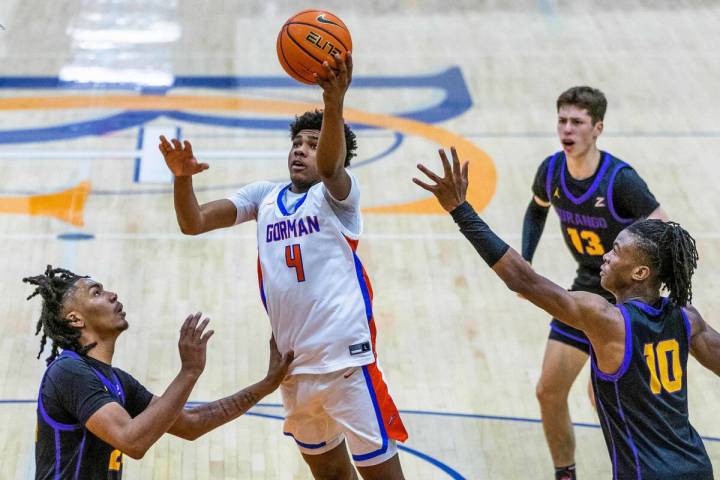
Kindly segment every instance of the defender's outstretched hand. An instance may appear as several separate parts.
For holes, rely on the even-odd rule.
[[[284,354],[280,354],[273,334],[270,341],[270,354],[268,370],[266,378],[274,388],[277,388],[285,377],[287,373],[288,369],[294,358],[294,353],[292,350]]]
[[[199,376],[205,368],[206,358],[207,342],[214,332],[214,330],[204,331],[210,321],[209,318],[204,318],[198,326],[198,323],[203,314],[199,312],[188,316],[181,327],[178,347],[181,359],[182,369],[187,372]]]
[[[455,147],[451,147],[451,153],[453,159],[452,168],[444,150],[439,148],[439,155],[443,165],[444,176],[440,177],[422,164],[418,164],[417,168],[421,171],[435,183],[434,185],[426,183],[414,177],[413,182],[422,188],[429,191],[435,195],[441,205],[446,211],[450,212],[465,202],[466,194],[468,186],[468,168],[469,162],[464,162],[461,166]]]
[[[178,139],[173,138],[171,143],[167,140],[165,136],[160,136],[160,140],[159,149],[163,156],[167,165],[175,177],[191,176],[208,169],[209,165],[206,163],[199,163],[194,156],[190,142],[186,140],[181,144]]]
[[[317,83],[322,87],[325,100],[342,100],[352,81],[352,72],[353,66],[351,52],[347,52],[344,56],[337,54],[333,55],[334,61],[334,65],[327,61],[323,62],[323,67],[325,74],[325,78],[320,77],[317,73],[313,75]]]

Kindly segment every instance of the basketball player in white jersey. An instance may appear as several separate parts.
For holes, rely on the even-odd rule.
[[[375,328],[372,310],[372,289],[355,251],[362,226],[359,203],[360,192],[357,179],[346,169],[356,147],[355,136],[343,122],[343,101],[352,78],[352,61],[349,53],[346,59],[336,55],[334,67],[324,63],[326,80],[315,76],[323,90],[324,112],[306,112],[291,125],[292,146],[288,158],[290,183],[255,182],[247,185],[230,197],[199,205],[193,192],[192,176],[209,167],[194,158],[190,142],[161,138],[160,149],[174,177],[174,200],[178,222],[183,233],[195,235],[253,220],[257,220],[258,272],[262,301],[267,311],[279,351],[295,351],[295,358],[281,390],[285,413],[284,434],[293,437],[316,479],[357,479],[348,454],[349,449],[356,467],[364,479],[403,479],[395,441],[405,441],[407,434],[379,370],[375,348]]]

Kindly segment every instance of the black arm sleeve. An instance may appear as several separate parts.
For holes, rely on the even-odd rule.
[[[544,207],[540,205],[532,198],[527,208],[524,218],[522,233],[522,256],[527,262],[532,262],[533,257],[540,240],[547,218],[549,207]]]
[[[645,182],[633,168],[625,167],[618,172],[613,185],[613,201],[617,214],[624,218],[639,219],[647,216],[659,207],[659,203],[649,189]]]
[[[459,225],[461,233],[467,238],[486,263],[491,267],[504,255],[509,248],[509,246],[493,232],[487,224],[480,218],[468,202],[464,202],[450,213],[457,224]]]

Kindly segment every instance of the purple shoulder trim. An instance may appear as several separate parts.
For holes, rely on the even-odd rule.
[[[636,307],[642,311],[646,314],[653,317],[658,316],[663,312],[669,301],[668,297],[663,297],[662,299],[660,308],[655,308],[643,302],[636,300],[631,300],[628,302]]]
[[[625,374],[629,367],[632,356],[632,331],[629,314],[623,305],[618,305],[617,307],[620,311],[622,313],[625,325],[625,348],[623,360],[620,366],[616,372],[609,374],[601,371],[598,366],[594,355],[591,356],[591,362],[593,370],[599,378],[605,381],[616,382]]]
[[[50,367],[63,358],[80,358],[75,352],[65,350],[49,365],[44,374],[40,384],[37,403],[38,407],[38,410],[44,421],[54,429],[61,431],[74,431],[83,427],[79,424],[63,424],[52,419],[47,412],[42,401],[42,387]]]
[[[621,169],[626,168],[631,168],[627,163],[621,162],[615,168],[611,174],[609,179],[608,186],[607,196],[608,208],[613,218],[619,223],[628,224],[632,223],[635,220],[631,218],[625,218],[620,216],[615,209],[613,199],[614,181],[617,174]]]
[[[548,202],[552,204],[552,190],[551,186],[554,167],[556,159],[560,156],[562,152],[556,152],[551,158],[548,165],[548,170],[546,176],[546,187]]]
[[[603,156],[602,163],[593,183],[584,194],[579,197],[573,196],[569,191],[566,184],[565,175],[565,167],[566,161],[564,157],[560,167],[560,179],[563,190],[568,199],[569,199],[576,205],[580,204],[588,200],[597,188],[609,167],[610,161],[610,155],[606,152],[602,152]]]

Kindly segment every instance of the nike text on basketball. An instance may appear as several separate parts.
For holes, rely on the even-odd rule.
[[[349,349],[350,355],[356,355],[368,352],[371,350],[370,346],[370,342],[362,342],[364,343],[354,344],[349,346]]]
[[[306,40],[313,44],[318,48],[332,55],[341,52],[333,44],[326,40],[324,42],[321,35],[311,31],[307,34]]]

